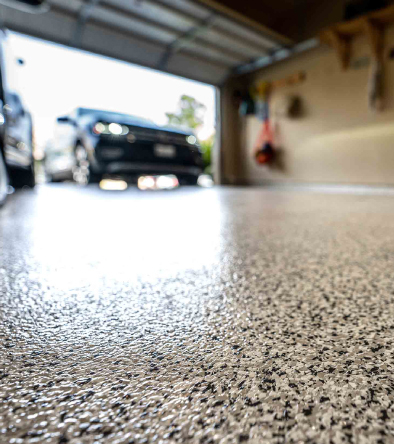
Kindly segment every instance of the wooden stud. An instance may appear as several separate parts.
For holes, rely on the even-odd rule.
[[[351,52],[350,39],[344,37],[332,29],[328,29],[325,33],[327,39],[332,47],[336,50],[343,70],[345,70],[349,67]]]
[[[388,7],[377,11],[375,11],[347,22],[339,23],[323,30],[320,34],[320,40],[336,49],[343,69],[347,69],[349,65],[351,52],[351,40],[356,36],[364,34],[368,38],[372,53],[372,55],[376,61],[382,62],[384,57],[384,27],[394,22],[394,4]]]
[[[272,88],[280,88],[288,86],[290,86],[304,82],[306,78],[306,74],[304,71],[300,71],[293,75],[286,78],[274,81],[271,84]]]
[[[384,29],[373,22],[370,19],[366,18],[363,24],[365,32],[368,38],[372,53],[373,57],[378,61],[382,61],[384,54]]]

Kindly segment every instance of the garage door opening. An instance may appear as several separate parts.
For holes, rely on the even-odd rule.
[[[103,181],[102,188],[123,189],[123,185],[108,183],[109,179],[121,179],[129,183],[139,183],[143,189],[152,188],[152,175],[154,179],[154,188],[167,188],[179,184],[195,184],[199,176],[204,175],[200,184],[211,184],[212,164],[216,122],[215,87],[209,85],[144,68],[10,32],[10,44],[15,55],[25,63],[17,71],[24,99],[34,122],[36,170],[38,182],[49,182],[72,181],[82,183]],[[105,146],[100,145],[98,156],[90,160],[90,172],[86,173],[86,162],[91,156],[87,139],[100,137],[105,141]],[[136,159],[126,158],[124,150],[135,150],[140,139],[145,151],[151,150],[155,159],[149,159],[140,152]],[[104,161],[109,167],[103,172],[93,163]],[[170,175],[177,180],[155,180],[163,175]],[[148,176],[148,180],[138,180],[142,176]],[[182,152],[183,159],[178,159]]]

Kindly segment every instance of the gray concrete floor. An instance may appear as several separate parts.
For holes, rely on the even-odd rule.
[[[389,195],[358,195],[282,190],[246,189],[187,189],[170,192],[107,192],[61,184],[15,194],[0,213],[0,442],[9,443],[302,443],[394,443],[394,283],[393,276],[394,242],[394,197]]]

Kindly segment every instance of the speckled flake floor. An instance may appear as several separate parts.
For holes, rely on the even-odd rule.
[[[0,443],[119,443],[318,443],[394,443],[394,195],[354,195],[284,190],[242,189],[181,190],[159,193],[142,193],[132,189],[124,193],[103,192],[95,188],[81,189],[70,185],[46,187],[13,195],[6,208],[0,211]]]

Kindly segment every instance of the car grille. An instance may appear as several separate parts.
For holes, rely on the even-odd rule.
[[[187,136],[180,134],[176,134],[163,131],[155,131],[143,129],[141,128],[129,127],[129,131],[136,137],[136,140],[146,141],[165,144],[184,145],[189,145],[187,141]]]

